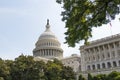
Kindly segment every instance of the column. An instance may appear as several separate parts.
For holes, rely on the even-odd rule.
[[[59,52],[60,51],[56,50],[57,53],[56,53],[59,57]]]
[[[51,48],[50,51],[49,56],[51,56],[51,52],[52,54],[51,50],[52,52]]]
[[[111,51],[112,53],[111,48],[109,43],[108,46],[108,47],[110,55],[110,60],[112,58]]]
[[[56,53],[57,55],[57,50],[55,50],[53,55],[54,57]]]
[[[56,50],[54,50],[53,56],[55,56],[56,52]]]
[[[48,57],[50,54],[50,52],[48,48]]]
[[[52,50],[52,57],[54,53],[54,50]]]
[[[98,46],[98,48],[99,54],[98,52],[99,58],[99,62],[101,59],[100,55],[101,53],[100,46]]]
[[[105,45],[103,45],[103,49],[104,59],[106,59],[106,54],[107,56],[106,52]]]
[[[46,50],[45,48],[44,56],[46,56]]]
[[[44,51],[42,48],[42,52],[41,57],[43,55]]]
[[[40,49],[39,56],[41,56],[41,51]]]
[[[115,55],[115,57],[119,56],[117,54],[117,48],[115,44],[116,43],[113,43]]]

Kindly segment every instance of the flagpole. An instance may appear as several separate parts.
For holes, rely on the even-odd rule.
[[[107,18],[111,21],[109,23],[110,27],[111,37],[113,35],[112,30],[111,18],[109,13],[107,13]]]
[[[110,21],[110,27],[111,37],[113,35],[112,30],[112,25]]]

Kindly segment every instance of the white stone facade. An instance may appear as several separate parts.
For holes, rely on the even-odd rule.
[[[79,60],[81,60],[79,55],[75,54],[73,54],[69,57],[68,57],[61,59],[62,63],[66,66],[68,66],[72,68],[73,68],[74,72],[79,73],[81,69],[81,61]]]
[[[104,38],[94,41],[93,41],[89,43],[91,44],[87,45],[80,46],[81,60],[81,70],[83,74],[89,73],[94,74],[105,73],[103,74],[107,73],[106,74],[110,73],[110,72],[115,70],[116,71],[120,71],[120,34],[116,34],[118,35],[113,35],[109,37]]]

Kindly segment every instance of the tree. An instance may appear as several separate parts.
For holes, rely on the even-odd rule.
[[[72,68],[68,66],[64,66],[61,72],[61,75],[62,79],[69,80],[75,80],[75,74]]]
[[[42,61],[34,61],[33,57],[31,56],[27,56],[21,55],[17,58],[16,58],[12,66],[11,67],[11,74],[12,80],[39,80],[44,78],[44,73],[45,63]]]
[[[115,76],[115,80],[120,80],[120,76],[119,74],[116,78]]]
[[[57,63],[56,61],[53,61],[53,62],[52,61],[48,61],[48,63],[46,64],[47,65],[47,68],[45,72],[45,75],[47,79],[46,80],[61,80],[61,70],[62,70],[62,66],[61,65],[56,64]],[[56,63],[55,63],[56,62]]]
[[[109,75],[108,73],[107,80],[115,80],[119,78],[118,76],[120,76],[120,72],[115,71],[111,72]]]
[[[91,74],[89,72],[88,74],[88,80],[92,80],[93,78]]]
[[[54,63],[61,66],[62,68],[63,65],[61,61],[55,58],[53,61],[53,63]]]
[[[94,76],[92,80],[110,80],[106,78],[108,77],[104,74],[99,74],[95,76]]]
[[[48,67],[45,69],[45,73],[46,79],[44,80],[75,80],[75,74],[72,68],[67,66],[64,66],[61,61],[57,60],[59,59],[54,59],[54,61],[48,61],[46,65]]]
[[[99,27],[103,25],[101,24],[106,24],[110,22],[112,20],[114,20],[116,15],[120,13],[120,0],[56,0],[57,3],[62,4],[63,4],[63,8],[64,10],[65,11],[61,12],[61,15],[63,16],[62,21],[65,21],[65,27],[67,28],[67,32],[65,32],[66,38],[65,36],[66,42],[64,42],[69,44],[67,45],[74,47],[75,45],[75,43],[79,43],[79,41],[84,40],[86,45],[87,43],[88,45],[88,40],[91,36],[92,38],[92,28],[95,27]]]
[[[9,79],[10,77],[10,68],[6,65],[6,61],[1,59],[0,60],[0,80],[11,80]]]
[[[79,80],[86,80],[80,73],[79,78]]]
[[[0,80],[4,80],[4,78],[2,77],[0,77]]]

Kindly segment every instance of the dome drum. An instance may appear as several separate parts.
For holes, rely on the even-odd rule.
[[[48,39],[44,39],[46,40],[38,40],[36,44],[36,46],[50,46],[53,47],[51,46],[60,47],[60,43],[56,40]]]
[[[32,51],[34,52],[33,55],[34,57],[38,56],[46,58],[53,59],[55,57],[62,58],[62,55],[63,51],[54,49],[43,49],[39,50]]]

